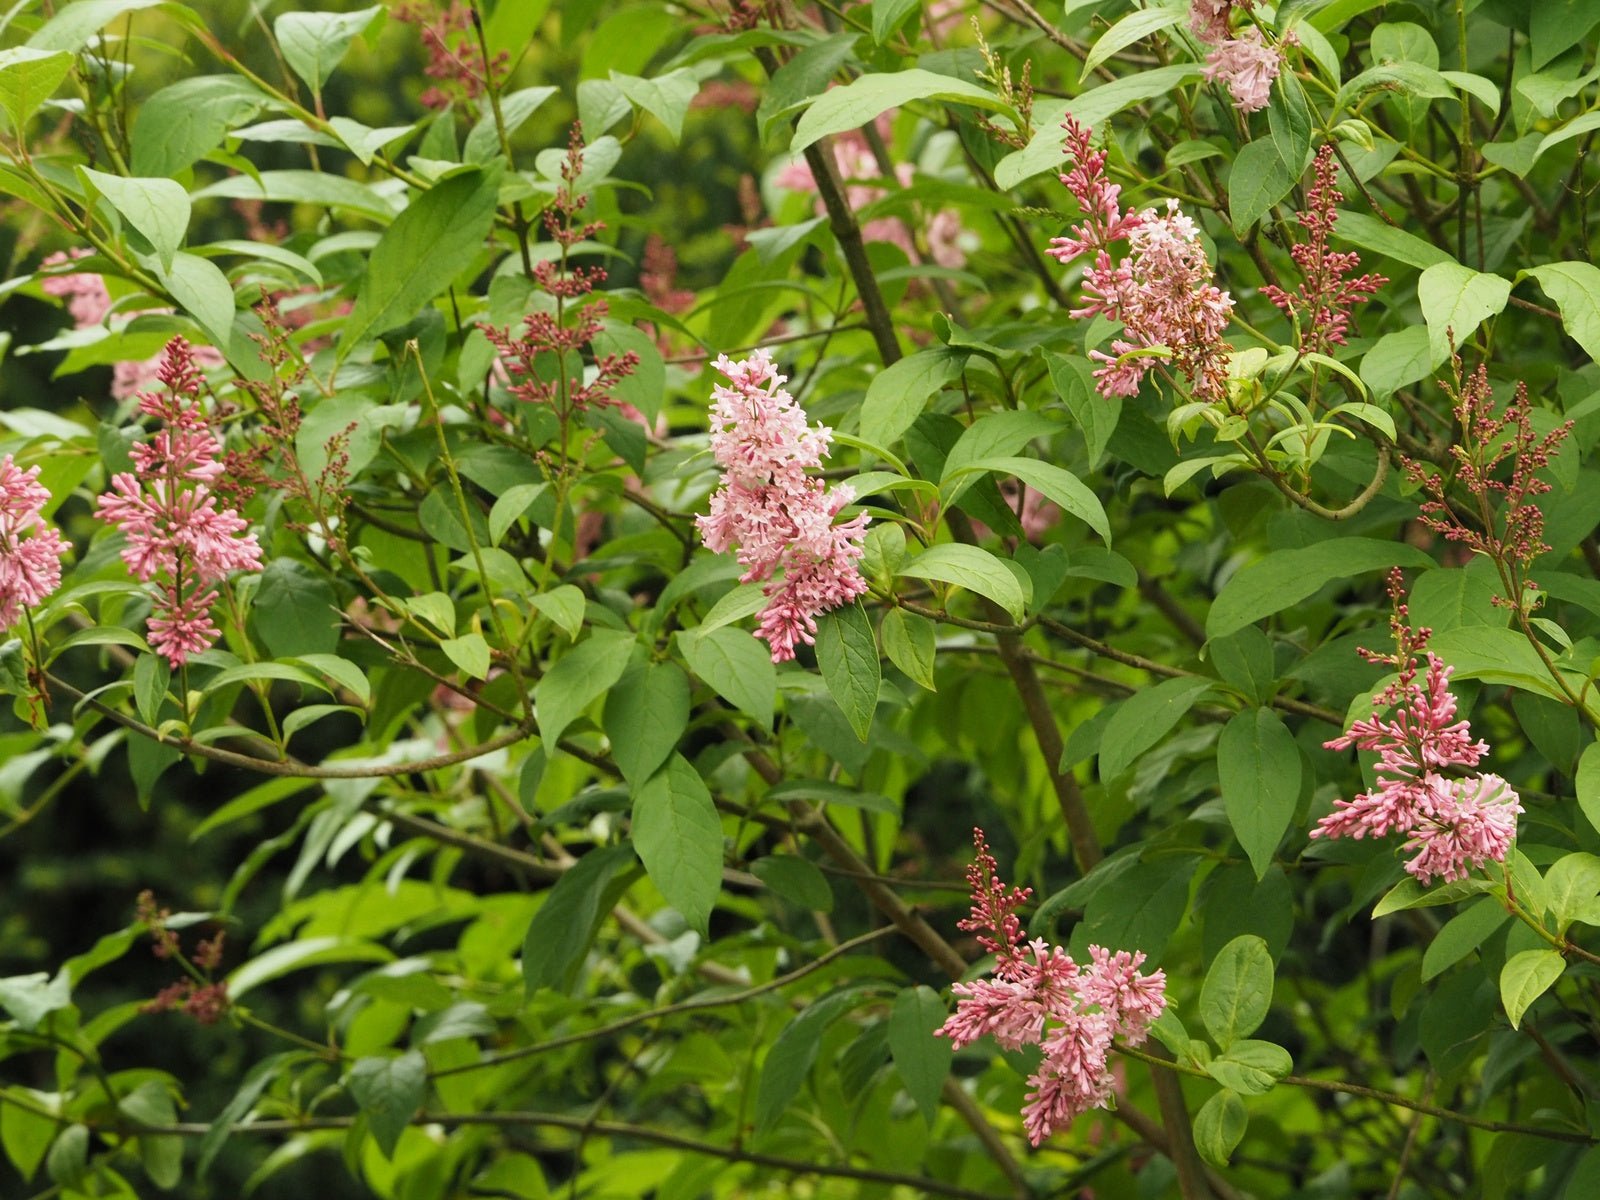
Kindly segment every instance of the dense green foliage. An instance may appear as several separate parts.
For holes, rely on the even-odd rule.
[[[0,651],[0,866],[8,879],[0,942],[0,1193],[36,1197],[914,1197],[1586,1197],[1600,1168],[1600,698],[1600,268],[1590,262],[1600,11],[1585,0],[1302,0],[1221,7],[1230,49],[1274,64],[1263,108],[1244,112],[1182,2],[723,4],[540,0],[381,6],[22,0],[0,11],[1,449],[50,493],[34,526],[0,470],[0,610],[12,604],[24,539],[62,533],[61,585],[19,605]],[[1030,1146],[1021,1115],[1040,1051],[940,1038],[954,982],[992,969],[964,919],[972,827],[986,829],[1004,875],[1035,890],[1023,923],[1087,963],[1090,945],[1146,954],[1168,1002],[1147,1043],[1112,1050],[1112,1099]],[[810,478],[852,487],[864,594],[825,612],[790,662],[752,632],[773,591],[701,536],[720,472],[707,436],[717,359],[766,349],[831,452]],[[1330,747],[1396,679],[1390,622],[1391,571],[1483,752],[1428,762],[1439,789],[1514,788],[1516,840],[1428,872],[1404,835],[1449,824],[1425,813],[1386,836],[1335,836],[1335,801],[1391,794],[1375,754]],[[1094,255],[1049,257],[1051,238],[1082,238],[1084,187],[1057,181],[1090,144],[1144,224],[1129,287],[1155,296],[1139,246],[1175,201],[1194,223],[1180,308],[1222,291],[1226,344],[1136,305],[1075,317]],[[148,568],[108,494],[180,485],[241,522]],[[215,444],[184,477],[162,441],[186,423]],[[175,334],[190,344],[204,383],[169,386]],[[217,627],[184,650],[167,621]],[[1094,134],[1064,157],[1063,121]]]

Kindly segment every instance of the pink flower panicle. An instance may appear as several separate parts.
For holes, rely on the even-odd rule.
[[[1240,37],[1222,40],[1208,55],[1204,75],[1208,81],[1220,81],[1226,85],[1237,109],[1246,114],[1268,107],[1272,82],[1279,76],[1283,61],[1281,48],[1264,45],[1259,29],[1252,27],[1243,31]]]
[[[865,513],[836,524],[836,515],[855,498],[847,484],[830,487],[805,473],[825,460],[832,435],[827,426],[809,427],[805,413],[786,390],[768,352],[759,348],[749,358],[735,362],[722,354],[713,365],[731,382],[714,388],[711,418],[713,456],[724,471],[722,485],[711,497],[709,512],[696,520],[704,545],[718,553],[735,546],[745,582],[765,581],[768,601],[758,620],[758,635],[768,642],[774,663],[793,659],[798,642],[814,643],[816,616],[864,595],[868,587],[858,568],[867,521]]]
[[[1516,833],[1516,815],[1523,811],[1516,793],[1499,775],[1465,773],[1477,768],[1490,746],[1471,737],[1469,722],[1458,717],[1457,701],[1448,686],[1452,669],[1429,651],[1422,681],[1416,655],[1424,650],[1431,631],[1408,625],[1406,607],[1401,601],[1401,577],[1398,567],[1390,574],[1389,587],[1395,610],[1391,622],[1398,648],[1394,656],[1363,652],[1370,661],[1395,664],[1399,675],[1375,697],[1372,716],[1356,720],[1347,732],[1324,743],[1329,750],[1355,749],[1378,753],[1375,788],[1352,799],[1335,801],[1335,811],[1319,820],[1310,837],[1380,837],[1396,831],[1408,835],[1402,849],[1417,852],[1404,868],[1426,886],[1436,876],[1448,881],[1461,879],[1490,860],[1503,861]]]
[[[128,540],[120,555],[136,578],[153,586],[153,610],[148,624],[151,645],[175,667],[214,644],[220,633],[210,614],[218,585],[234,572],[261,570],[260,548],[246,521],[233,509],[220,506],[213,488],[225,468],[219,458],[221,448],[197,402],[201,381],[195,355],[186,340],[175,336],[163,352],[160,375],[167,392],[140,394],[140,411],[164,423],[151,440],[132,449],[135,471],[113,475],[111,489],[97,497],[97,516],[115,526]]]
[[[39,605],[59,587],[61,578],[60,559],[67,551],[58,531],[46,522],[41,512],[52,496],[38,481],[40,466],[24,470],[16,466],[10,453],[0,459],[0,627],[9,628],[16,623],[24,609]]]
[[[1443,385],[1454,401],[1454,416],[1459,433],[1449,450],[1457,465],[1451,475],[1441,475],[1418,461],[1403,459],[1404,469],[1425,493],[1421,521],[1434,531],[1508,567],[1522,590],[1536,586],[1525,576],[1534,559],[1551,549],[1543,538],[1544,514],[1537,498],[1551,490],[1551,484],[1537,474],[1546,468],[1574,426],[1570,420],[1540,436],[1533,427],[1527,384],[1518,381],[1512,402],[1497,415],[1485,366],[1463,380],[1457,359],[1455,383]],[[1499,509],[1496,522],[1482,529],[1466,525],[1445,496],[1453,476],[1489,510]],[[1497,604],[1515,606],[1523,603],[1520,595],[1497,597]]]
[[[1091,149],[1090,130],[1067,117],[1065,150],[1073,168],[1059,177],[1083,209],[1083,222],[1072,227],[1071,236],[1054,238],[1047,252],[1065,264],[1085,254],[1093,256],[1083,280],[1084,304],[1070,313],[1074,317],[1104,315],[1123,324],[1122,334],[1111,341],[1112,355],[1093,350],[1091,357],[1104,365],[1094,372],[1098,391],[1105,396],[1133,396],[1157,358],[1135,352],[1163,346],[1197,398],[1215,401],[1225,396],[1229,345],[1222,339],[1234,305],[1231,297],[1212,282],[1214,274],[1194,222],[1169,199],[1165,214],[1154,208],[1122,211],[1119,187],[1104,175],[1105,152]],[[1113,261],[1110,246],[1125,239],[1130,253],[1120,262]]]
[[[1030,889],[1007,887],[998,879],[996,864],[980,828],[973,830],[977,856],[966,875],[974,897],[970,916],[958,924],[964,930],[977,931],[980,944],[998,956],[993,978],[952,985],[958,1007],[936,1034],[950,1038],[957,1049],[989,1034],[1007,1050],[1040,1044],[1044,1058],[1032,1078],[1023,1116],[1030,1142],[1037,1146],[1054,1131],[1093,1107],[1105,1107],[1112,1093],[1112,1079],[1106,1058],[1117,1036],[1133,1047],[1143,1042],[1166,1005],[1164,972],[1139,973],[1146,955],[1089,946],[1090,963],[1083,967],[1062,949],[1039,939],[1028,941],[1014,910],[1030,897]]]
[[[1327,353],[1332,346],[1345,344],[1350,322],[1350,310],[1355,304],[1365,301],[1389,280],[1376,272],[1346,279],[1347,273],[1360,266],[1360,255],[1355,252],[1335,252],[1328,249],[1328,240],[1337,220],[1337,207],[1343,197],[1336,184],[1333,146],[1325,144],[1316,154],[1314,180],[1307,194],[1307,208],[1297,218],[1310,234],[1309,240],[1293,245],[1289,252],[1303,275],[1300,290],[1294,294],[1272,284],[1261,289],[1272,303],[1298,320],[1302,348],[1308,351]]]

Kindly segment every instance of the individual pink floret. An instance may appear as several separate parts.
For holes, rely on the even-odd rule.
[[[724,473],[722,486],[710,497],[709,512],[696,519],[703,543],[716,553],[735,548],[745,582],[764,582],[768,602],[758,620],[758,635],[768,642],[774,663],[792,659],[799,642],[814,643],[817,616],[863,595],[868,587],[858,568],[867,519],[864,513],[839,523],[836,515],[855,498],[848,485],[829,486],[805,473],[823,464],[832,435],[825,426],[811,427],[764,349],[747,358],[736,362],[722,354],[714,365],[731,383],[714,388],[711,421],[713,455]]]

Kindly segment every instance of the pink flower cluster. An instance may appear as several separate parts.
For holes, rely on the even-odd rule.
[[[1447,687],[1452,670],[1429,651],[1425,676],[1420,682],[1417,655],[1425,649],[1431,631],[1407,625],[1407,606],[1401,602],[1401,577],[1397,568],[1389,577],[1397,651],[1393,656],[1363,651],[1364,658],[1397,666],[1399,676],[1375,698],[1373,716],[1355,721],[1347,733],[1324,744],[1332,750],[1355,748],[1378,753],[1375,788],[1352,799],[1335,801],[1335,811],[1320,820],[1311,837],[1380,837],[1399,830],[1409,836],[1402,849],[1415,854],[1404,868],[1426,886],[1437,876],[1448,882],[1462,879],[1489,860],[1504,861],[1516,833],[1516,816],[1524,810],[1511,786],[1496,774],[1468,774],[1489,750],[1487,742],[1472,740],[1468,721],[1457,717],[1457,700]]]
[[[959,999],[956,1011],[937,1032],[959,1048],[989,1034],[1003,1047],[1014,1051],[1025,1045],[1041,1045],[1044,1060],[1029,1081],[1030,1091],[1023,1111],[1025,1130],[1034,1146],[1090,1108],[1107,1106],[1113,1087],[1107,1059],[1114,1038],[1121,1037],[1130,1045],[1139,1045],[1166,1006],[1164,972],[1139,973],[1145,955],[1089,946],[1091,962],[1082,967],[1063,950],[1040,939],[1028,941],[1014,910],[1030,897],[1030,889],[1008,888],[997,879],[997,867],[981,829],[973,830],[977,855],[967,874],[973,897],[971,913],[958,927],[977,932],[980,944],[998,957],[993,978],[952,986]]]
[[[835,516],[855,498],[847,484],[830,487],[805,473],[819,466],[827,455],[832,433],[826,426],[809,427],[805,413],[782,386],[787,377],[777,374],[768,351],[761,349],[737,363],[722,354],[713,365],[731,382],[714,388],[711,419],[713,455],[724,473],[722,486],[711,496],[709,513],[696,519],[704,545],[719,553],[735,546],[745,582],[766,581],[767,604],[760,615],[758,634],[768,642],[774,663],[793,659],[797,642],[814,643],[816,615],[844,604],[865,593],[868,587],[858,568],[867,519],[864,513],[836,524]]]
[[[1190,30],[1202,41],[1215,46],[1208,57],[1204,76],[1211,81],[1221,81],[1227,86],[1238,110],[1248,113],[1264,108],[1269,102],[1271,85],[1280,73],[1283,57],[1280,49],[1264,45],[1259,28],[1251,27],[1243,30],[1238,38],[1230,37],[1230,19],[1234,10],[1249,10],[1254,0],[1193,0],[1190,15]]]
[[[114,475],[110,490],[97,497],[98,517],[116,527],[128,540],[120,555],[138,580],[154,584],[154,609],[149,622],[150,644],[175,667],[214,644],[220,632],[210,616],[218,584],[234,571],[258,571],[262,567],[259,547],[245,520],[233,508],[221,508],[212,489],[224,471],[220,446],[196,400],[202,383],[193,350],[185,340],[176,336],[164,350],[158,376],[166,391],[140,393],[140,412],[164,422],[151,440],[132,448],[135,471]]]
[[[1145,374],[1157,364],[1157,356],[1141,352],[1163,347],[1198,399],[1217,400],[1225,394],[1229,346],[1222,338],[1232,312],[1233,299],[1213,283],[1213,271],[1194,222],[1170,199],[1165,214],[1153,207],[1138,211],[1120,209],[1120,187],[1105,176],[1106,151],[1091,148],[1091,130],[1067,116],[1065,150],[1073,168],[1059,177],[1083,209],[1083,221],[1072,227],[1070,236],[1053,238],[1047,252],[1065,264],[1085,255],[1093,255],[1084,277],[1085,304],[1070,313],[1074,318],[1101,314],[1123,323],[1123,333],[1112,341],[1112,356],[1095,350],[1090,356],[1105,365],[1093,372],[1102,396],[1135,396]],[[1120,262],[1113,261],[1109,247],[1125,239],[1131,252]]]
[[[40,469],[37,465],[25,471],[16,466],[10,454],[0,458],[0,628],[9,628],[16,623],[24,608],[37,606],[56,590],[61,580],[60,559],[67,551],[58,531],[43,520],[42,510],[52,497],[38,481]]]
[[[858,131],[849,131],[831,140],[837,174],[845,186],[845,196],[850,209],[857,212],[889,194],[883,185],[884,173],[865,136]],[[939,267],[959,268],[967,262],[961,242],[965,231],[956,210],[945,207],[922,222],[928,257]],[[914,262],[919,261],[908,218],[896,215],[875,217],[861,223],[862,240],[896,244]],[[809,164],[802,156],[778,173],[774,181],[781,188],[815,195],[817,187]],[[894,166],[895,181],[901,189],[911,185],[915,174],[910,164],[900,163]],[[892,115],[887,113],[880,116],[876,125],[881,136],[888,133]],[[819,216],[826,212],[820,195],[813,206]]]
[[[76,329],[82,330],[103,325],[112,307],[112,300],[101,276],[90,271],[43,276],[40,286],[46,294],[65,300]],[[111,394],[115,399],[124,399],[158,383],[158,370],[161,360],[158,356],[147,360],[117,362],[114,367]],[[194,349],[196,361],[207,368],[223,365],[224,357],[209,346]],[[90,251],[80,249],[69,253],[59,252],[42,259],[42,266],[55,266],[88,256]],[[163,313],[170,309],[142,310]]]

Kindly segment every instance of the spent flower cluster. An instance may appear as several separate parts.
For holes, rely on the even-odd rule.
[[[1540,435],[1533,426],[1533,408],[1525,382],[1517,382],[1512,402],[1497,414],[1486,369],[1482,364],[1469,376],[1462,378],[1459,359],[1455,360],[1455,383],[1443,385],[1454,402],[1454,417],[1458,433],[1448,451],[1455,462],[1454,477],[1475,500],[1477,527],[1467,525],[1446,499],[1452,479],[1413,460],[1404,460],[1405,471],[1425,494],[1420,520],[1439,534],[1495,561],[1513,593],[1497,598],[1502,605],[1521,605],[1523,589],[1534,586],[1525,576],[1534,559],[1551,549],[1544,539],[1544,512],[1537,498],[1551,491],[1551,484],[1540,476],[1573,428],[1570,419]]]
[[[17,622],[23,610],[40,604],[60,586],[61,560],[67,549],[57,530],[45,521],[41,512],[52,496],[38,481],[41,468],[37,466],[24,470],[16,466],[10,453],[0,459],[0,628],[9,628]]]
[[[1457,700],[1448,687],[1452,668],[1427,651],[1425,672],[1418,661],[1432,633],[1428,628],[1411,628],[1398,567],[1389,577],[1396,651],[1391,656],[1363,650],[1365,659],[1395,666],[1399,675],[1375,697],[1372,716],[1355,721],[1348,732],[1324,744],[1329,750],[1357,749],[1377,753],[1376,787],[1351,799],[1335,801],[1335,811],[1319,820],[1310,837],[1381,837],[1397,831],[1408,835],[1402,849],[1414,855],[1404,868],[1425,886],[1437,876],[1450,883],[1491,861],[1503,861],[1516,834],[1516,818],[1523,810],[1516,792],[1500,776],[1475,771],[1490,746],[1472,738],[1468,721],[1458,717]]]
[[[569,375],[568,356],[581,353],[603,331],[608,309],[603,300],[585,304],[572,322],[565,317],[565,302],[582,298],[608,277],[603,267],[569,266],[567,259],[573,248],[605,228],[602,222],[584,220],[582,214],[589,198],[575,190],[583,172],[584,148],[580,123],[574,123],[561,169],[562,181],[543,217],[547,233],[561,251],[559,261],[546,260],[533,264],[533,280],[550,299],[549,307],[526,314],[521,337],[486,324],[482,331],[499,353],[512,382],[507,390],[526,403],[556,404],[569,413],[615,404],[611,393],[618,383],[633,373],[640,359],[634,351],[595,356],[594,370],[583,379]]]
[[[1337,169],[1331,144],[1322,145],[1314,162],[1314,180],[1307,192],[1307,208],[1297,217],[1310,238],[1291,247],[1290,254],[1303,275],[1300,289],[1294,294],[1269,283],[1261,291],[1272,303],[1299,322],[1301,347],[1306,351],[1325,353],[1333,346],[1345,344],[1352,306],[1369,298],[1389,280],[1376,272],[1346,279],[1347,273],[1361,265],[1358,252],[1333,252],[1327,245],[1337,220],[1337,207],[1344,197],[1336,185]]]
[[[1198,399],[1216,401],[1225,395],[1229,350],[1223,335],[1234,307],[1231,297],[1214,284],[1212,268],[1194,222],[1170,199],[1166,209],[1123,210],[1120,205],[1121,188],[1105,176],[1106,151],[1092,148],[1092,130],[1067,116],[1065,150],[1072,168],[1059,177],[1083,209],[1083,220],[1072,228],[1069,236],[1053,238],[1047,252],[1064,264],[1086,255],[1091,257],[1083,277],[1084,304],[1070,313],[1075,317],[1102,315],[1122,323],[1123,331],[1111,344],[1114,355],[1092,350],[1091,357],[1104,364],[1094,372],[1099,392],[1106,397],[1135,395],[1146,373],[1153,368],[1163,347]],[[1120,263],[1112,259],[1110,246],[1126,240],[1130,251]]]
[[[849,485],[828,486],[806,473],[825,460],[833,433],[826,426],[809,427],[804,411],[782,386],[788,377],[778,374],[768,351],[759,348],[748,358],[736,362],[723,355],[713,364],[731,383],[713,388],[711,449],[723,473],[722,486],[710,497],[710,511],[696,520],[704,545],[719,553],[735,547],[745,582],[764,581],[767,603],[759,618],[758,634],[769,643],[774,663],[793,659],[797,642],[814,643],[817,615],[843,605],[868,591],[858,567],[867,521],[865,513],[835,524],[839,511],[855,499]]]
[[[262,566],[259,547],[245,520],[232,508],[221,507],[215,490],[225,469],[220,445],[197,401],[202,381],[194,351],[181,336],[168,342],[158,374],[164,391],[140,393],[140,412],[163,423],[150,440],[132,447],[134,471],[113,475],[110,490],[97,497],[98,516],[120,530],[128,541],[120,555],[136,578],[153,586],[153,611],[149,621],[150,644],[176,668],[215,643],[220,633],[210,614],[219,584],[235,571],[259,571]]]
[[[1090,962],[1082,966],[1063,950],[1040,939],[1028,941],[1015,910],[1031,896],[1031,889],[1008,887],[998,879],[997,865],[981,829],[973,830],[977,857],[966,873],[973,897],[971,913],[958,927],[976,933],[979,944],[997,957],[993,978],[952,985],[958,1008],[938,1031],[959,1049],[987,1034],[1008,1050],[1039,1044],[1044,1057],[1029,1081],[1030,1090],[1023,1112],[1025,1130],[1033,1146],[1092,1107],[1106,1107],[1114,1087],[1107,1059],[1115,1037],[1134,1047],[1141,1043],[1166,1007],[1164,972],[1139,973],[1145,955],[1089,946]]]

